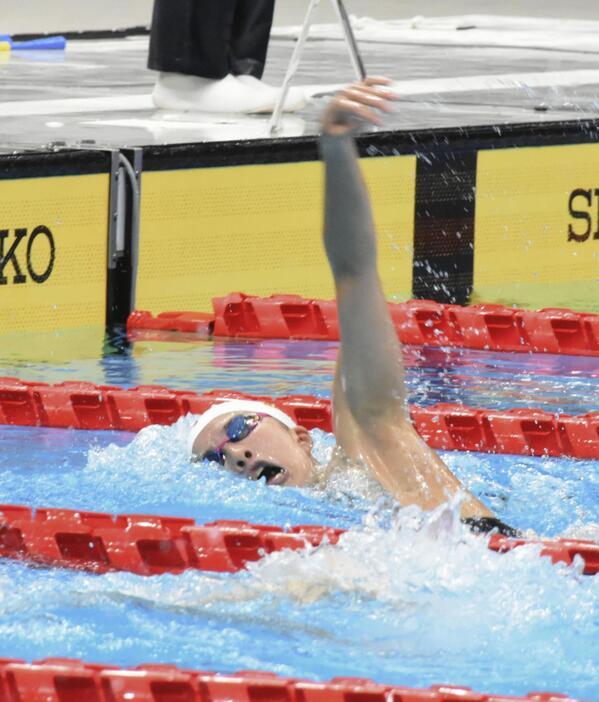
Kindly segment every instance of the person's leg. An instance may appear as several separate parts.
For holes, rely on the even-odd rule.
[[[232,28],[230,61],[231,71],[243,85],[259,91],[263,97],[266,112],[274,110],[280,96],[280,90],[261,81],[264,70],[274,12],[274,0],[237,0]],[[287,111],[294,111],[304,106],[306,100],[304,92],[298,88],[289,88],[283,109]]]
[[[250,87],[239,84],[231,74],[230,58],[231,50],[231,35],[237,0],[155,0],[148,63],[149,68],[160,72],[152,96],[154,104],[160,108],[174,110],[210,112],[252,112],[261,108],[264,102]]]
[[[230,59],[232,32],[237,0],[155,0],[152,23],[148,65],[151,69],[163,72],[191,75],[213,79],[221,79],[231,73]],[[261,0],[256,0],[259,5]]]
[[[236,0],[236,4],[231,35],[230,54],[230,62],[231,72],[235,75],[251,75],[258,79],[262,77],[264,69],[272,25],[274,10],[274,0]]]
[[[155,0],[148,66],[160,72],[152,96],[155,106],[163,109],[205,112],[267,113],[273,111],[279,92],[261,83],[254,75],[261,75],[264,66],[273,11],[274,0]],[[290,92],[285,104],[285,110],[299,109],[304,103],[304,97]],[[239,71],[246,72],[237,79],[234,74]]]

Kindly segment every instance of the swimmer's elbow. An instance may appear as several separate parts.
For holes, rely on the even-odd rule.
[[[397,426],[404,425],[412,430],[408,412],[402,397],[397,397],[394,393],[390,393],[388,388],[382,389],[378,392],[373,392],[371,387],[370,392],[361,392],[357,389],[346,393],[347,405],[354,419],[358,425],[371,429],[382,423],[386,426],[391,423]]]

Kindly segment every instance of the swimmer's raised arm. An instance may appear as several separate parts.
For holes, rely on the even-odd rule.
[[[324,243],[335,281],[341,333],[343,342],[340,370],[347,400],[353,415],[358,419],[369,420],[388,411],[391,406],[405,413],[405,391],[401,351],[388,311],[377,269],[376,254],[376,235],[369,199],[359,166],[353,136],[362,121],[381,124],[376,110],[389,110],[393,93],[388,89],[389,80],[373,78],[348,88],[337,95],[327,108],[322,121],[321,153],[326,166]]]
[[[325,164],[326,181],[324,243],[335,281],[341,339],[333,396],[334,425],[337,442],[351,460],[358,460],[368,464],[379,481],[401,504],[415,504],[424,509],[431,509],[443,503],[461,489],[465,494],[461,517],[490,517],[492,512],[466,491],[436,453],[418,436],[411,423],[407,408],[401,347],[393,326],[377,269],[376,254],[376,234],[368,195],[358,162],[353,136],[363,123],[381,124],[380,113],[390,110],[394,96],[386,79],[372,78],[347,88],[334,98],[325,112],[322,123],[321,154]]]

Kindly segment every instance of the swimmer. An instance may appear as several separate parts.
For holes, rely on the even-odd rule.
[[[428,511],[446,502],[459,492],[463,494],[460,517],[476,531],[488,531],[494,528],[511,536],[514,531],[497,520],[486,506],[464,488],[434,450],[427,445],[414,429],[408,414],[401,347],[392,322],[376,266],[376,237],[369,199],[359,166],[354,137],[364,124],[382,125],[382,113],[390,111],[395,97],[386,78],[369,78],[345,89],[333,98],[322,116],[320,152],[326,168],[324,244],[335,282],[341,341],[333,389],[333,423],[337,446],[350,462],[367,465],[382,487],[403,506],[414,505]],[[315,468],[310,433],[279,410],[264,403],[236,400],[213,406],[199,418],[190,435],[189,448],[193,460],[215,461],[228,470],[250,480],[264,479],[268,485],[307,486],[314,481]]]

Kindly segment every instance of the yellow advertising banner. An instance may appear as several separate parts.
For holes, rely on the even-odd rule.
[[[107,251],[109,206],[109,174],[0,180],[0,333],[48,330],[97,326],[103,328],[105,323],[106,307]]]
[[[323,199],[323,172],[320,162],[292,163],[204,168],[143,173],[142,185],[140,247],[136,307],[156,313],[175,310],[211,311],[211,298],[238,291],[262,296],[285,293],[324,299],[334,297],[333,284],[322,243]],[[379,268],[387,296],[402,301],[411,297],[416,157],[412,156],[363,158],[362,167],[371,193],[379,240]]]
[[[529,308],[567,307],[580,311],[599,312],[599,144],[520,148],[478,152],[477,172],[474,259],[474,287],[473,302],[482,301],[516,305]]]

